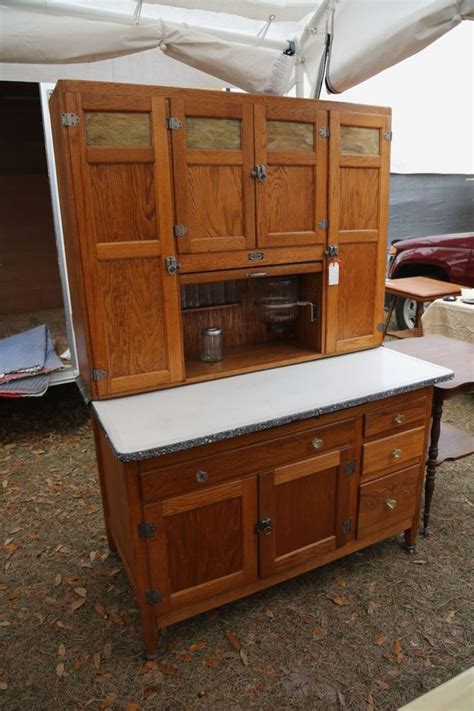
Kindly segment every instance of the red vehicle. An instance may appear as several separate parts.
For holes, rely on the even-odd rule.
[[[425,276],[474,288],[474,232],[432,236],[395,241],[390,247],[387,271],[387,278],[400,278],[414,276]],[[413,300],[398,298],[395,309],[397,324],[400,329],[412,328],[414,324],[416,304]]]

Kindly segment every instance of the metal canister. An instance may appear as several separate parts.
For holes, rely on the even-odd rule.
[[[222,328],[214,327],[208,327],[208,328],[201,330],[201,360],[205,362],[215,362],[223,360],[223,333]]]

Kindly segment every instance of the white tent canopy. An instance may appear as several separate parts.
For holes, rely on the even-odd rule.
[[[247,91],[285,94],[296,84],[297,94],[302,95],[305,74],[313,96],[318,94],[325,70],[327,84],[332,92],[344,91],[421,50],[465,19],[474,19],[474,0],[318,0],[176,0],[134,3],[130,0],[53,0],[47,3],[36,0],[0,0],[0,62],[20,64],[61,64],[92,62],[138,53],[153,49],[231,85]]]

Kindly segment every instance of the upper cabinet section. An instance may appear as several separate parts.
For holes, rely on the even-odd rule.
[[[172,142],[176,222],[181,228],[177,243],[178,253],[183,254],[237,250],[250,250],[255,246],[254,185],[251,174],[254,158],[253,107],[236,102],[226,102],[223,96],[223,101],[214,103],[203,100],[171,99],[171,115],[182,123],[180,128],[172,131]]]

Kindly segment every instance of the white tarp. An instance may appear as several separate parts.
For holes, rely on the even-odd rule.
[[[327,36],[334,28],[327,79],[329,85],[335,92],[343,91],[418,52],[465,19],[474,19],[474,0],[322,0],[312,3],[301,0],[173,0],[165,0],[164,4],[118,0],[53,0],[49,2],[29,0],[0,0],[1,24],[0,62],[37,64],[91,62],[159,48],[170,57],[246,91],[284,94],[296,83],[298,95],[303,93],[303,70],[314,93],[319,72],[323,68]],[[297,39],[295,56],[290,57],[284,53],[289,40]],[[274,17],[266,26],[256,20],[270,17]],[[311,4],[315,10],[305,15]]]

